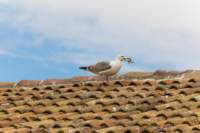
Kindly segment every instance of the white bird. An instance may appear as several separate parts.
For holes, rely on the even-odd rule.
[[[107,81],[108,79],[109,78],[107,77],[112,76],[118,73],[121,68],[123,64],[123,61],[127,61],[129,63],[133,63],[132,59],[124,56],[119,56],[114,60],[109,62],[107,61],[97,62],[96,64],[87,66],[83,66],[79,67],[79,68],[93,73],[97,75],[104,76],[106,76]]]

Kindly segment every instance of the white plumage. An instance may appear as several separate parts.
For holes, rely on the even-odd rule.
[[[108,69],[103,71],[99,72],[99,75],[111,76],[117,74],[121,68],[123,64],[122,61],[117,58],[116,60],[112,61],[111,61],[109,65],[112,67]]]
[[[118,73],[121,68],[123,65],[123,61],[127,61],[129,63],[133,63],[132,59],[124,56],[119,56],[114,60],[109,62],[105,61],[99,62],[93,65],[78,67],[81,69],[86,70],[98,75],[105,76],[108,78],[108,76],[112,76]]]

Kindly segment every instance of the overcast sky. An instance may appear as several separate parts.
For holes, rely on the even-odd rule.
[[[200,63],[199,59],[200,55],[200,1],[196,0],[188,1],[190,0],[0,0],[0,81],[17,81],[23,79],[37,79],[60,78],[66,78],[77,75],[91,75],[76,68],[81,65],[93,64],[97,61],[114,59],[116,55],[126,55],[134,58],[136,64],[130,65],[126,64],[121,73],[138,70],[145,71],[153,71],[159,69],[174,70],[195,69],[199,69]]]

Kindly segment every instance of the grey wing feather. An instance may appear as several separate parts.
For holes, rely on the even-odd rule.
[[[111,68],[110,62],[108,62],[102,61],[104,62],[100,62],[94,65],[90,66],[89,65],[89,70],[94,73],[98,73],[109,69]]]

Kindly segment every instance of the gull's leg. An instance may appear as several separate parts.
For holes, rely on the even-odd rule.
[[[105,75],[101,75],[102,79],[102,83],[110,81],[109,80],[109,76]]]
[[[99,75],[99,80],[98,78],[99,82],[99,86],[97,87],[102,87],[102,86],[105,81],[105,75]]]
[[[109,79],[109,76],[106,76],[106,80],[108,83]]]
[[[101,75],[101,81],[104,82],[105,80],[105,75]]]

